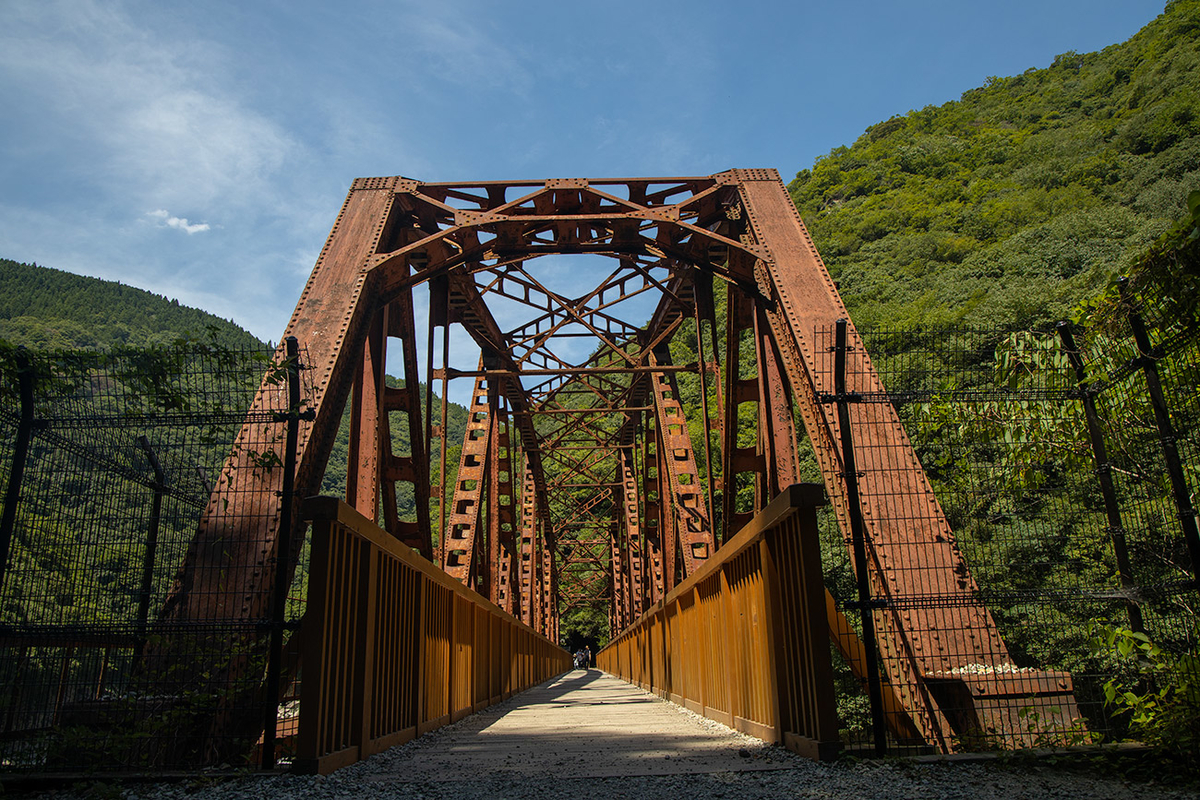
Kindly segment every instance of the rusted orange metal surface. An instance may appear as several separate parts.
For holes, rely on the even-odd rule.
[[[326,773],[473,713],[570,668],[567,652],[420,557],[349,506],[332,498],[316,498],[305,508],[313,523],[312,558],[302,656],[304,667],[297,758],[302,769]]]
[[[777,742],[811,758],[832,759],[840,749],[831,684],[829,642],[815,508],[826,503],[820,486],[794,485],[763,510],[700,569],[668,594],[597,655],[598,667],[703,715],[769,742]]]
[[[708,511],[709,505],[702,493],[701,474],[697,468],[694,447],[683,406],[680,402],[674,376],[669,373],[653,372],[650,379],[656,415],[656,425],[661,447],[659,464],[660,486],[664,475],[666,479],[665,489],[670,502],[667,507],[670,511],[668,524],[677,538],[686,574],[693,574],[714,550],[714,540]],[[651,356],[652,363],[658,366],[658,358]]]
[[[312,367],[314,420],[301,430],[296,479],[302,495],[318,488],[347,399],[352,403],[347,501],[401,544],[421,552],[540,632],[556,638],[561,614],[592,607],[620,627],[698,573],[769,500],[798,480],[798,438],[810,439],[844,532],[850,513],[836,417],[823,402],[829,355],[815,341],[814,331],[848,315],[775,170],[738,169],[707,176],[430,183],[399,177],[356,179],[286,332],[308,346]],[[977,588],[902,427],[893,414],[857,431],[872,482],[861,489],[869,580],[881,607],[873,612],[893,698],[929,747],[950,751],[956,725],[945,709],[968,696],[977,717],[1006,731],[1012,715],[982,696],[1016,697],[1058,677],[1016,672],[994,621],[979,603],[911,609],[888,603],[893,596],[972,596]],[[162,615],[168,621],[264,617],[278,533],[279,500],[272,492],[246,493],[254,462],[241,449],[232,456]],[[458,441],[450,441],[447,394],[467,380],[473,385],[469,429],[458,453],[458,484],[448,488]],[[388,386],[384,374],[388,340],[401,340],[401,389]],[[868,358],[853,376],[851,392],[881,389]],[[237,600],[214,607],[217,584],[238,587]],[[392,425],[409,431],[409,452],[393,451]],[[555,258],[589,258],[584,268],[562,270]],[[302,538],[299,524],[286,562],[294,570]],[[983,690],[963,677],[975,668],[990,675]],[[403,489],[416,501],[403,515],[397,499]],[[416,330],[420,302],[426,302],[427,330]],[[259,400],[278,388],[264,382]]]
[[[849,530],[837,418],[818,396],[835,392],[833,385],[822,385],[817,377],[834,373],[826,367],[833,354],[816,348],[812,330],[849,317],[791,201],[779,181],[769,174],[751,174],[741,187],[756,238],[769,245],[773,258],[767,261],[775,304],[764,309],[794,392],[844,530]],[[873,597],[955,595],[968,598],[979,592],[952,531],[894,409],[885,404],[880,407],[887,418],[853,432],[864,456],[857,470],[874,477],[874,485],[864,487],[861,496],[862,513],[870,533],[869,568]],[[1028,685],[1028,673],[1018,672],[993,620],[981,603],[964,603],[953,607],[876,611],[875,616],[889,681],[926,741],[943,751],[953,750],[955,728],[941,708],[958,704],[930,687],[944,680],[955,683],[975,669],[986,673],[991,695],[1017,697]],[[863,360],[846,387],[848,392],[883,392],[883,388],[851,325],[851,343]],[[1017,732],[1010,717],[987,712],[987,723],[1002,736]],[[1054,694],[1074,705],[1072,700],[1056,683]]]
[[[490,472],[498,466],[489,460],[492,450],[495,416],[491,411],[489,396],[494,397],[483,377],[477,377],[470,401],[466,431],[461,447],[460,458],[446,529],[440,543],[441,561],[447,573],[467,586],[474,588],[478,576],[477,537],[483,517],[483,499]]]

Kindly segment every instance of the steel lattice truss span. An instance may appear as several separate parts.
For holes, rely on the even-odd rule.
[[[560,615],[578,606],[606,607],[614,633],[632,622],[700,566],[756,512],[798,478],[798,439],[810,439],[840,521],[850,535],[837,414],[820,400],[835,388],[821,385],[824,359],[812,332],[848,315],[776,171],[749,168],[700,177],[429,183],[398,177],[356,179],[285,333],[306,345],[313,373],[315,419],[301,431],[297,486],[318,487],[345,407],[350,407],[351,444],[346,501],[370,519],[518,618],[555,639]],[[895,414],[857,434],[874,469],[890,483],[860,497],[871,544],[866,559],[874,596],[975,592],[977,588]],[[217,490],[164,615],[179,621],[229,616],[263,617],[278,532],[279,502],[272,494],[247,492],[244,480],[236,492],[226,481]],[[971,664],[1003,668],[1011,660],[986,609],[972,605],[875,613],[895,701],[909,718],[901,733],[946,748],[951,728],[925,680]],[[450,442],[448,410],[437,398],[455,396],[456,387],[470,387],[466,435]],[[218,580],[239,584],[241,603],[215,609],[205,583]],[[867,360],[846,390],[875,393],[882,389]],[[902,567],[915,550],[921,552],[922,571]],[[398,496],[414,499],[406,515]],[[388,363],[400,381],[384,379]]]

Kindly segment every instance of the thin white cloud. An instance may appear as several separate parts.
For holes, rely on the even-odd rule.
[[[27,140],[40,141],[47,152],[78,161],[76,174],[124,194],[129,200],[168,206],[184,201],[196,206],[260,201],[298,146],[283,128],[225,89],[222,49],[210,43],[160,39],[141,26],[120,5],[86,1],[15,3],[6,31],[0,33],[0,80],[20,93],[14,113],[27,128]]]
[[[0,137],[0,186],[42,187],[42,192],[10,192],[0,200],[0,254],[135,285],[237,320],[262,338],[278,338],[304,279],[289,255],[299,242],[318,250],[346,188],[313,169],[329,161],[316,159],[300,128],[263,105],[255,84],[245,82],[242,72],[259,66],[243,57],[246,50],[217,30],[200,32],[177,27],[175,15],[139,0],[0,0],[0,107],[4,108]],[[154,240],[159,228],[182,231],[170,247]],[[204,235],[221,229],[227,236]]]
[[[182,230],[189,234],[193,234],[210,230],[210,225],[207,223],[190,223],[188,219],[174,216],[164,209],[159,209],[151,212],[147,212],[147,216],[161,220],[163,225],[172,228]]]

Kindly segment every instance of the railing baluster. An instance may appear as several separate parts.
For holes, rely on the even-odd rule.
[[[599,668],[658,694],[676,700],[716,720],[763,739],[777,741],[809,758],[833,758],[839,748],[815,509],[826,502],[820,486],[793,485],[769,505],[696,572],[609,643],[596,657]],[[701,677],[707,672],[725,679],[722,709],[714,707]],[[706,635],[722,642],[722,647],[708,647],[696,632],[696,624],[706,625]],[[807,701],[810,705],[804,713],[792,711]],[[675,676],[691,676],[696,679],[674,681]],[[685,645],[681,631],[690,632]],[[711,598],[704,593],[711,584]]]
[[[312,564],[328,565],[329,576],[310,578],[305,663],[326,664],[330,646],[347,654],[343,669],[325,669],[306,674],[302,688],[298,768],[325,773],[426,732],[567,670],[570,654],[477,593],[469,589],[395,539],[346,504],[334,498],[312,498],[305,509],[313,524]],[[411,622],[409,642],[400,646],[373,618],[386,609],[399,609]],[[326,713],[333,713],[349,727],[347,740],[326,742],[313,733],[316,726],[327,725]],[[503,664],[509,673],[496,684],[503,690],[495,697],[480,677],[480,661],[485,665]],[[333,530],[349,547],[361,551],[360,559],[342,562],[329,558]],[[382,566],[396,564],[411,572],[414,581],[385,581],[394,591],[380,591]],[[412,699],[416,714],[378,710],[381,700],[399,695]],[[345,697],[348,708],[324,712],[319,705],[324,697]],[[494,618],[500,621],[494,649],[490,632]],[[408,655],[396,657],[392,650],[405,648]],[[334,608],[353,615],[339,619]],[[332,626],[341,636],[326,637]]]

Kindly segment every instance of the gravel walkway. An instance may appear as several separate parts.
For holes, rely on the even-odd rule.
[[[990,800],[994,798],[1066,798],[1158,800],[1199,797],[1196,792],[1139,784],[1031,763],[921,763],[891,760],[819,765],[715,723],[597,671],[573,671],[460,722],[326,776],[251,776],[243,779],[129,786],[122,792],[92,790],[46,793],[44,797],[121,796],[205,800],[319,798],[441,798],[457,800],[628,798],[652,800],[700,800],[704,798],[807,798],[904,800]]]

